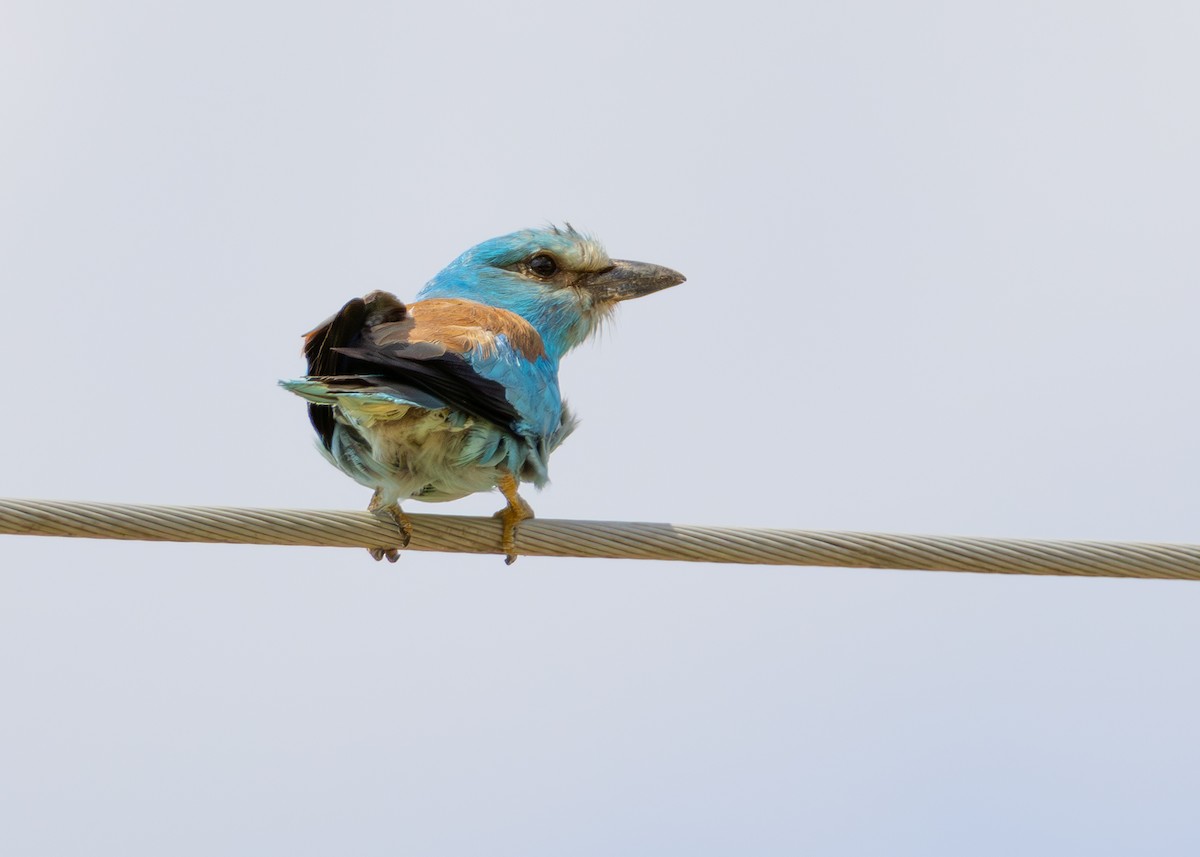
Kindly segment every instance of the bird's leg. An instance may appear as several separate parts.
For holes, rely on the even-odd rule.
[[[379,520],[395,524],[400,534],[401,540],[401,547],[407,547],[410,542],[412,533],[412,524],[396,502],[384,503],[382,488],[376,488],[368,507],[369,511]],[[377,561],[387,558],[389,562],[396,562],[400,556],[397,548],[378,548],[367,548],[372,557]]]
[[[517,479],[510,473],[505,472],[497,482],[497,486],[508,502],[506,507],[493,515],[501,519],[503,526],[501,544],[502,549],[506,554],[505,564],[510,565],[517,560],[515,540],[517,528],[522,521],[534,517],[534,512],[527,502],[519,495]]]

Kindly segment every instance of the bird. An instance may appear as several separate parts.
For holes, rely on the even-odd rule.
[[[684,275],[659,265],[610,258],[599,240],[568,225],[521,230],[482,242],[465,251],[424,285],[408,305],[388,291],[377,290],[350,300],[334,315],[303,336],[307,375],[278,383],[305,400],[321,454],[338,469],[374,492],[367,509],[398,529],[399,546],[368,548],[373,559],[395,562],[412,537],[412,523],[399,505],[407,499],[439,503],[498,488],[507,503],[496,515],[501,521],[501,548],[509,565],[517,559],[516,535],[520,523],[534,514],[518,490],[522,482],[541,488],[549,481],[548,458],[577,425],[561,393],[558,374],[561,358],[598,331],[620,303],[684,283]]]

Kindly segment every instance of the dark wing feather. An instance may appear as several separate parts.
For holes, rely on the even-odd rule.
[[[312,378],[345,374],[340,364],[346,361],[333,349],[359,338],[366,315],[366,305],[363,299],[355,298],[345,304],[339,312],[305,336],[305,344],[303,352],[308,364],[308,375]],[[308,410],[310,421],[326,449],[332,449],[333,435],[336,423],[331,406],[309,403]]]
[[[340,347],[335,350],[351,361],[356,374],[371,375],[376,384],[386,389],[410,386],[434,396],[453,409],[484,419],[515,433],[514,426],[520,415],[507,399],[503,384],[479,375],[466,359],[449,351],[436,356],[425,356],[429,352],[412,349],[418,356],[409,356],[405,347],[396,345],[380,347],[370,342],[360,347]]]
[[[345,304],[339,312],[312,331],[305,335],[304,355],[308,361],[308,376],[324,376],[342,374],[338,371],[340,359],[333,349],[351,342],[361,335],[361,331],[367,314],[365,301],[361,298],[355,298]]]
[[[405,321],[407,313],[405,305],[387,292],[374,292],[365,299],[356,298],[350,301],[334,316],[306,336],[304,352],[308,362],[308,376],[321,379],[343,389],[378,389],[397,394],[424,407],[449,407],[489,421],[513,433],[520,415],[507,398],[502,384],[478,374],[467,360],[432,343],[420,342],[397,342],[382,347],[369,335],[373,326]],[[310,420],[327,449],[331,446],[335,422],[332,406],[309,403]]]

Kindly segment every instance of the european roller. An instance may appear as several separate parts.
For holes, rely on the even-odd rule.
[[[308,375],[280,384],[308,401],[309,418],[318,436],[320,450],[333,465],[374,492],[368,508],[375,515],[398,526],[400,546],[408,545],[413,526],[398,504],[408,498],[439,503],[498,488],[508,504],[497,514],[502,523],[502,547],[510,564],[515,560],[517,526],[534,513],[518,492],[519,483],[547,484],[549,457],[576,426],[559,389],[558,368],[564,355],[590,337],[621,301],[644,296],[685,281],[680,273],[658,265],[610,259],[599,242],[570,228],[529,229],[489,240],[466,251],[425,285],[410,305],[381,290],[348,301],[339,312],[303,337]],[[370,548],[375,560],[399,558],[396,547]]]

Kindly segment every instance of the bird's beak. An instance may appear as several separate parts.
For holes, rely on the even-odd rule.
[[[613,260],[611,267],[587,275],[581,284],[602,301],[622,301],[647,295],[684,282],[686,278],[682,274],[663,266],[633,261]]]

